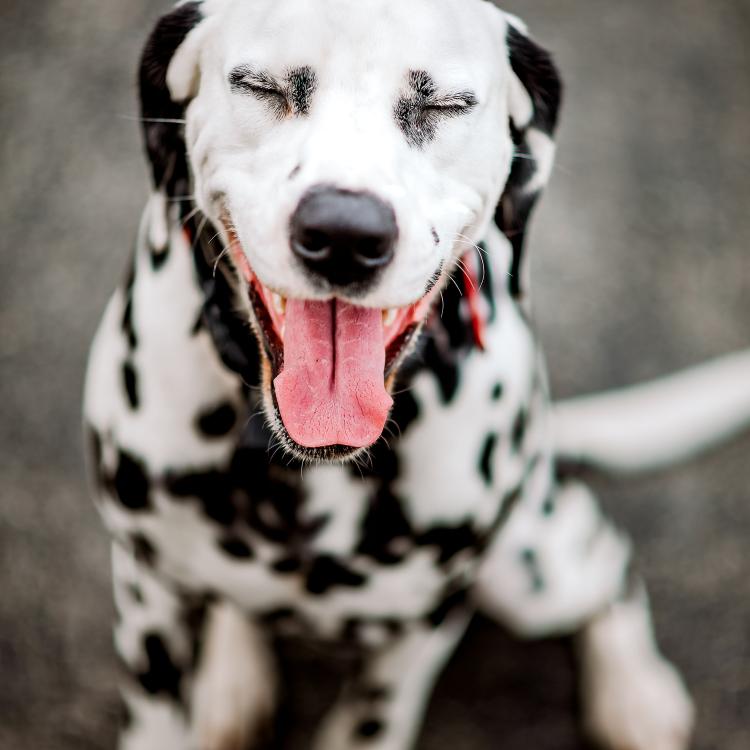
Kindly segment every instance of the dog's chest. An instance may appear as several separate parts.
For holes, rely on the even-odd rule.
[[[90,375],[86,417],[102,443],[101,482],[111,500],[101,504],[105,519],[117,538],[129,537],[154,566],[185,589],[229,596],[247,610],[282,625],[302,621],[323,635],[340,636],[343,629],[364,626],[387,628],[404,619],[438,616],[445,599],[470,582],[472,571],[509,495],[517,489],[531,458],[528,449],[535,378],[533,342],[512,304],[499,306],[496,322],[487,329],[487,351],[470,350],[439,372],[422,370],[411,380],[408,391],[396,396],[391,447],[384,441],[360,467],[334,465],[289,469],[282,461],[272,465],[264,447],[238,449],[229,470],[226,466],[232,441],[196,430],[217,399],[237,404],[238,386],[211,355],[206,333],[190,333],[199,299],[188,299],[177,323],[146,312],[159,309],[159,296],[137,283],[133,316],[138,346],[128,351],[121,327],[128,309],[116,302],[104,322]],[[120,392],[122,362],[137,371],[140,399],[136,405]],[[165,357],[163,341],[170,341],[169,357]]]

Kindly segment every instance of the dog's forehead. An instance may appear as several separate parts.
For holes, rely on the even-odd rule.
[[[350,70],[364,70],[375,66],[384,77],[389,70],[432,69],[443,70],[448,77],[459,77],[462,70],[469,74],[476,70],[485,71],[503,58],[503,36],[487,24],[491,16],[483,0],[316,0],[228,0],[223,10],[224,18],[219,27],[222,53],[227,67],[251,61],[266,66],[288,66],[300,64]]]

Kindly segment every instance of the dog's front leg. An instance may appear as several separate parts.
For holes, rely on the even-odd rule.
[[[115,646],[125,671],[121,681],[121,690],[125,705],[125,720],[119,739],[119,750],[197,750],[191,739],[188,718],[188,701],[194,661],[197,632],[202,628],[203,609],[190,603],[156,575],[149,565],[149,547],[114,542],[112,549],[113,582],[117,617],[115,628]]]
[[[410,626],[386,646],[371,653],[367,658],[359,674],[347,688],[324,722],[314,745],[315,750],[354,750],[361,748],[371,750],[406,750],[413,745],[419,729],[424,710],[434,682],[446,660],[450,657],[470,618],[470,612],[454,610],[449,617],[435,627],[420,624]]]
[[[660,654],[653,633],[647,599],[642,584],[631,580],[630,543],[602,514],[594,496],[586,486],[571,481],[544,494],[526,496],[489,552],[481,568],[476,594],[481,608],[523,637],[578,633],[583,674],[583,710],[586,727],[600,746],[609,750],[686,750],[692,724],[692,704],[677,672]]]
[[[688,747],[693,720],[693,708],[688,694],[677,671],[659,652],[654,636],[645,588],[638,582],[633,589],[588,623],[579,634],[579,647],[581,660],[584,719],[588,733],[604,747],[616,750],[683,750]]]
[[[178,592],[157,574],[143,558],[144,550],[114,542],[113,547],[113,571],[115,600],[118,616],[115,632],[115,645],[126,671],[121,687],[126,709],[126,721],[120,736],[119,750],[248,750],[264,743],[269,737],[276,694],[276,680],[272,655],[261,632],[246,615],[225,600],[213,601],[209,604]]]

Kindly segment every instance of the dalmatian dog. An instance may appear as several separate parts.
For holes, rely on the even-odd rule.
[[[577,461],[621,470],[665,463],[736,430],[750,415],[750,358],[746,353],[632,392],[550,406],[544,363],[532,330],[522,251],[527,221],[552,168],[561,85],[554,63],[518,19],[481,0],[208,0],[181,3],[160,19],[146,44],[139,69],[143,131],[153,184],[128,273],[107,307],[91,351],[85,394],[85,422],[96,503],[112,539],[117,651],[123,666],[122,690],[127,710],[119,741],[122,750],[241,750],[269,743],[279,688],[273,648],[287,634],[356,645],[362,661],[313,738],[317,750],[412,748],[433,682],[477,609],[524,637],[578,633],[585,726],[600,746],[614,750],[682,750],[688,746],[693,710],[683,683],[654,643],[645,588],[633,569],[628,538],[603,517],[590,490],[564,469]]]

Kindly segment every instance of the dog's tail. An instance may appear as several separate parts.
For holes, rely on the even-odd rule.
[[[625,473],[658,469],[692,456],[735,434],[750,423],[750,349],[726,356],[657,380],[619,390],[565,400],[554,404],[554,424],[557,456],[565,463]]]

